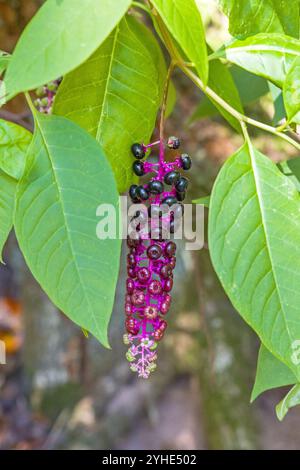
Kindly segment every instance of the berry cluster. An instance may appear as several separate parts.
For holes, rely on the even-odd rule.
[[[35,92],[38,98],[34,101],[34,105],[35,105],[39,112],[47,114],[51,113],[54,100],[58,87],[61,82],[61,79],[58,79],[51,82],[46,85],[39,87]]]
[[[173,161],[169,162],[165,161],[165,151],[163,142],[159,141],[148,145],[133,144],[131,150],[136,159],[133,165],[133,170],[136,175],[141,176],[150,173],[154,174],[146,184],[131,186],[129,192],[132,202],[136,204],[147,203],[144,210],[137,210],[134,217],[136,231],[128,236],[127,243],[129,250],[127,258],[127,271],[128,275],[125,302],[125,325],[127,332],[124,336],[124,343],[130,346],[126,355],[127,359],[131,364],[131,370],[137,372],[140,378],[148,378],[150,373],[155,370],[157,357],[156,350],[157,344],[162,338],[167,327],[165,316],[169,310],[171,303],[171,292],[173,285],[173,273],[176,263],[176,243],[170,239],[170,234],[176,230],[176,220],[182,217],[184,210],[183,204],[189,179],[181,175],[180,170],[189,170],[191,166],[191,159],[187,154],[177,155]],[[149,149],[157,144],[160,146],[159,158],[157,162],[144,161]],[[176,137],[170,137],[167,142],[168,149],[177,150],[181,144]]]

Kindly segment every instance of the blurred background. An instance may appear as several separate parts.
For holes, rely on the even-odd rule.
[[[278,423],[273,407],[283,397],[285,389],[267,392],[250,406],[249,399],[255,375],[258,340],[232,307],[221,288],[211,265],[207,247],[198,252],[179,249],[172,309],[169,314],[169,327],[164,340],[159,347],[158,369],[147,382],[131,373],[124,356],[126,349],[122,342],[124,317],[123,304],[126,265],[124,252],[110,332],[112,351],[106,350],[91,338],[86,339],[82,332],[52,305],[29,273],[12,233],[5,250],[6,265],[0,265],[0,339],[7,344],[7,365],[0,365],[0,449],[295,449],[300,447],[300,408],[293,409],[282,423]],[[243,141],[217,114],[192,83],[179,72],[175,72],[174,80],[177,90],[177,104],[167,124],[166,134],[177,135],[182,141],[182,146],[192,157],[194,162],[190,200],[209,194],[214,180],[222,163]],[[0,49],[11,52],[21,31],[42,2],[38,0],[0,0]],[[221,14],[215,0],[198,0],[205,23],[210,46],[216,48],[228,38],[226,17]],[[248,90],[262,88],[262,98],[247,97],[246,112],[251,116],[270,123],[281,108],[274,107],[270,92],[250,80]],[[277,162],[296,155],[291,147],[265,134],[252,134],[257,147]],[[0,111],[0,117],[31,128],[30,114],[22,97],[18,97]]]

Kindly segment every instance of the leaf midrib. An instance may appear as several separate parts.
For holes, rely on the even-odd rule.
[[[51,166],[52,172],[58,192],[60,197],[59,197],[62,208],[63,219],[64,219],[66,231],[70,246],[72,254],[73,260],[80,283],[83,293],[92,315],[95,325],[97,331],[99,335],[99,339],[104,337],[99,329],[97,320],[92,306],[89,299],[86,294],[86,290],[85,290],[83,281],[81,276],[79,267],[78,267],[72,240],[69,233],[67,220],[65,214],[65,208],[60,188],[56,175],[54,168],[53,162],[51,156],[50,149],[47,144],[47,141],[44,134],[38,118],[38,113],[35,113],[35,121],[40,131],[41,136],[48,155]]]

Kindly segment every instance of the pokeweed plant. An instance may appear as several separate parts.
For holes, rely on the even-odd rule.
[[[296,133],[300,118],[300,77],[299,0],[290,0],[287,8],[285,2],[248,0],[220,0],[220,6],[228,17],[232,39],[215,52],[207,45],[199,7],[195,0],[85,0],[47,0],[24,30],[11,56],[0,51],[0,103],[4,104],[19,93],[25,93],[34,118],[34,134],[13,123],[0,120],[0,246],[1,250],[13,225],[21,249],[32,273],[55,304],[78,325],[95,336],[105,346],[109,346],[107,331],[114,299],[120,259],[120,239],[98,240],[95,235],[95,210],[101,202],[119,206],[119,193],[129,190],[134,203],[144,200],[173,204],[186,188],[186,178],[178,174],[178,170],[191,167],[189,157],[177,154],[172,167],[164,159],[165,142],[163,136],[164,117],[175,101],[171,76],[174,69],[179,69],[203,92],[205,98],[191,119],[203,118],[203,105],[209,114],[220,113],[244,139],[242,147],[224,163],[214,184],[211,196],[194,201],[209,207],[208,243],[214,268],[232,304],[262,340],[252,400],[265,390],[284,385],[292,385],[291,390],[277,407],[277,415],[281,420],[290,408],[300,403],[300,166],[297,158],[277,166],[253,146],[247,130],[251,126],[272,134],[300,150]],[[127,335],[123,338],[130,346],[127,356],[133,370],[146,378],[155,367],[156,343],[163,335],[166,325],[163,315],[169,310],[176,246],[159,234],[157,241],[129,240],[127,292],[125,302]],[[245,115],[244,106],[270,91],[281,107],[277,109],[275,126]],[[140,160],[151,147],[150,140],[161,108],[159,158],[156,164]],[[137,177],[154,170],[154,176],[145,184],[139,186]],[[33,105],[29,92],[36,89],[38,97]],[[151,29],[141,21],[144,14],[152,25]],[[171,145],[177,146],[177,139],[171,139]]]

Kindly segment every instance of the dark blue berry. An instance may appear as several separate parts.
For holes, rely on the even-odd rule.
[[[172,205],[177,203],[177,201],[176,197],[172,196],[168,196],[163,199],[162,204],[165,204],[169,206],[173,206]]]
[[[181,176],[175,185],[176,190],[179,192],[185,192],[187,188],[189,182],[188,179],[182,176]]]
[[[149,191],[145,188],[142,186],[138,186],[137,191],[136,189],[137,195],[137,197],[142,200],[146,201],[149,197]]]
[[[148,188],[149,192],[153,194],[160,194],[163,192],[164,188],[164,186],[162,182],[158,180],[154,180],[149,183]]]
[[[182,201],[184,200],[186,196],[186,192],[180,192],[176,191],[176,197],[178,201]]]
[[[132,201],[136,202],[138,199],[137,188],[138,190],[138,185],[134,185],[136,184],[132,185],[131,184],[129,191],[129,195],[132,200]]]
[[[156,244],[152,244],[154,245],[149,246],[147,250],[147,256],[151,259],[157,260],[161,255],[162,254],[162,250],[160,246]]]
[[[145,174],[144,170],[144,166],[143,162],[136,160],[133,164],[132,168],[133,168],[134,173],[138,176],[143,176]]]
[[[171,171],[167,173],[166,174],[164,178],[164,182],[169,185],[173,185],[174,184],[178,181],[180,177],[180,173],[176,171]]]
[[[189,155],[187,154],[182,154],[180,158],[182,168],[185,170],[189,170],[190,169],[192,165],[192,161]]]
[[[131,146],[131,150],[136,159],[140,159],[144,158],[145,154],[145,150],[143,146],[142,145],[138,143],[135,143]]]

